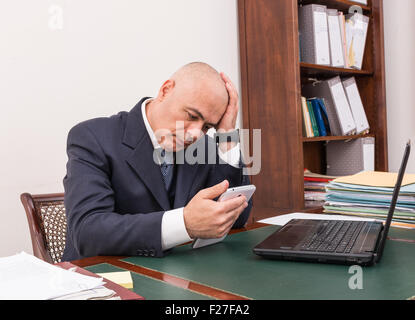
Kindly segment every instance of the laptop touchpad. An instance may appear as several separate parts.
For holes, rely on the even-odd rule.
[[[297,224],[299,225],[294,224],[286,225],[285,227],[268,238],[263,245],[263,246],[267,248],[282,249],[292,249],[302,241],[303,241],[308,232],[315,228],[315,223],[311,223],[309,224]]]

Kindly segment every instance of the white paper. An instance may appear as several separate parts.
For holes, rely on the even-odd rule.
[[[61,268],[50,264],[24,252],[13,256],[0,258],[0,300],[38,300],[51,299],[70,294],[99,287],[106,283],[101,278],[91,277],[67,270]]]
[[[54,300],[104,300],[115,299],[119,300],[122,299],[118,296],[117,296],[116,292],[103,286],[95,288],[88,290],[86,290],[62,296],[52,299]]]
[[[374,221],[374,219],[362,218],[356,217],[352,217],[340,215],[330,215],[320,214],[298,213],[292,213],[273,217],[264,219],[257,222],[273,225],[278,225],[282,226],[288,223],[290,220],[295,219],[322,220],[337,220],[360,221]]]

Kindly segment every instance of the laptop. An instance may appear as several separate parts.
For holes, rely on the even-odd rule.
[[[381,258],[397,201],[403,178],[410,152],[410,141],[406,146],[405,152],[394,189],[391,203],[385,226],[382,222],[374,221],[343,221],[321,220],[294,219],[253,248],[254,253],[265,258],[284,260],[342,264],[350,265],[355,264],[364,266],[376,264]]]

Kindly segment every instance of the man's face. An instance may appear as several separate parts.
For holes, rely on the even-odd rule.
[[[187,147],[205,134],[211,127],[216,127],[226,110],[228,98],[226,89],[223,82],[223,88],[214,83],[203,82],[198,84],[176,85],[174,81],[168,80],[162,87],[158,98],[162,95],[157,114],[155,128],[155,132],[160,144],[164,149],[172,151],[178,151]]]

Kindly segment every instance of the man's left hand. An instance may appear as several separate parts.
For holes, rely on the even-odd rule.
[[[226,132],[235,130],[236,123],[239,106],[239,99],[238,94],[232,82],[227,75],[222,72],[220,74],[224,82],[229,95],[229,100],[228,105],[225,112],[220,121],[216,129],[219,133]],[[237,144],[234,142],[227,143],[221,143],[220,147],[223,152],[227,151],[234,147]]]

